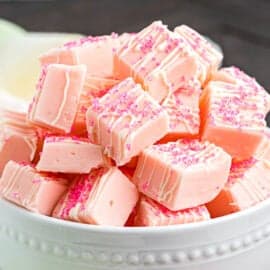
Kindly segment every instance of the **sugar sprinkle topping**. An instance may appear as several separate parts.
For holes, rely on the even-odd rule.
[[[64,206],[60,215],[61,218],[66,219],[69,217],[69,214],[72,209],[78,204],[82,204],[87,200],[92,189],[96,181],[101,177],[104,172],[104,171],[103,167],[99,169],[93,169],[90,173],[89,175],[82,175],[77,177],[73,182],[64,200]]]
[[[166,144],[154,145],[148,148],[146,151],[154,152],[158,154],[162,158],[169,162],[171,165],[187,167],[197,164],[207,162],[217,155],[219,148],[208,142],[202,142],[198,140],[182,139],[176,142],[170,142]]]
[[[210,114],[213,120],[211,124],[218,124],[220,120],[221,122],[236,127],[240,129],[255,126],[262,128],[265,126],[264,115],[261,108],[264,107],[265,101],[265,97],[260,95],[256,89],[239,85],[234,85],[229,83],[211,82],[207,90],[211,96],[211,105],[210,103],[211,109]]]
[[[129,129],[131,133],[135,129],[141,126],[146,120],[150,119],[154,119],[160,115],[165,112],[163,108],[153,100],[151,98],[147,93],[143,91],[141,87],[129,78],[114,87],[106,94],[100,99],[94,99],[91,108],[91,110],[97,114],[102,119],[108,119],[114,118],[116,122],[121,118],[129,119],[129,123],[125,125],[125,128]]]

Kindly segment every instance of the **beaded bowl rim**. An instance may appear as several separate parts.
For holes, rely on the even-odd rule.
[[[254,213],[263,208],[270,205],[270,199],[266,199],[266,200],[254,206],[244,210],[221,217],[211,219],[206,221],[184,224],[166,226],[138,227],[120,227],[99,225],[87,224],[57,219],[55,218],[31,212],[12,203],[0,198],[0,203],[2,203],[18,212],[18,214],[23,215],[27,218],[32,220],[36,222],[41,222],[46,224],[50,226],[60,226],[64,227],[68,229],[78,230],[87,232],[107,234],[115,234],[144,235],[165,233],[169,233],[180,232],[184,233],[188,231],[200,230],[204,228],[215,226],[224,223],[228,223],[234,220],[248,216],[250,216]]]

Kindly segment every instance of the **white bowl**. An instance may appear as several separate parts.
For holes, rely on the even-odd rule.
[[[248,210],[225,217],[205,222],[176,226],[144,228],[126,228],[104,227],[67,222],[31,213],[0,199],[0,270],[102,270],[107,269],[132,270],[136,269],[167,270],[243,270],[270,270],[270,199]]]

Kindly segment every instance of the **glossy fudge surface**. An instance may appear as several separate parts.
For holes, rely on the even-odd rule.
[[[228,181],[225,186],[216,198],[211,202],[207,206],[210,213],[212,217],[216,217],[230,214],[231,213],[243,210],[255,205],[260,202],[270,197],[270,165],[269,161],[265,160],[258,160],[253,158],[249,158],[249,159],[241,161],[235,162],[232,165]]]
[[[45,65],[53,63],[59,64],[74,65],[78,65],[82,64],[87,66],[87,78],[95,77],[100,78],[113,77],[113,57],[114,51],[116,51],[118,47],[128,36],[124,36],[120,39],[117,34],[114,33],[110,35],[98,36],[91,36],[85,37],[75,41],[68,42],[63,46],[58,48],[54,48],[50,50],[45,54],[41,55],[40,60],[41,64]]]
[[[258,94],[264,98],[264,104],[262,108],[265,108],[265,114],[266,112],[267,114],[270,109],[270,96],[267,92],[256,80],[256,79],[250,76],[246,73],[237,67],[235,66],[232,66],[228,67],[224,67],[218,70],[212,74],[211,79],[213,81],[222,81],[227,83],[234,84],[249,88],[249,89],[253,89],[254,93]]]
[[[15,128],[7,126],[2,126],[2,130],[0,132],[0,176],[6,164],[11,160],[18,162],[29,162],[33,161],[36,153],[38,140],[36,132],[33,130],[28,131],[24,129],[19,128]]]
[[[193,208],[177,211],[172,211],[162,206],[156,202],[146,197],[142,197],[137,208],[137,212],[134,219],[134,224],[137,226],[164,226],[180,224],[196,222],[208,220],[210,219],[210,214],[205,206],[200,206]]]
[[[160,102],[170,93],[185,85],[191,80],[198,79],[200,76],[200,72],[196,58],[196,56],[190,46],[177,34],[168,30],[167,26],[163,25],[159,20],[151,24],[135,35],[118,49],[115,56],[115,72],[119,78],[133,77],[135,81],[141,83],[146,91],[155,99]]]
[[[42,152],[36,168],[40,171],[54,172],[69,173],[76,173],[80,174],[85,173],[89,173],[91,169],[100,167],[104,165],[105,167],[105,159],[102,152],[101,146],[90,143],[89,140],[80,138],[72,137],[67,137],[51,136],[46,138],[44,143]]]
[[[67,187],[67,181],[61,177],[57,176],[42,174],[38,173],[33,167],[24,163],[17,163],[10,160],[5,167],[0,181],[0,192],[1,196],[10,201],[31,211],[46,215],[51,215],[52,211],[62,194],[66,191]]]
[[[0,122],[1,126],[0,135],[0,176],[8,161],[11,160],[18,162],[31,162],[34,158],[37,150],[38,144],[39,139],[37,129],[29,124],[26,119],[27,109],[27,104],[15,98],[8,95],[0,96]]]
[[[117,226],[123,226],[126,222],[129,216],[136,204],[138,199],[138,193],[136,188],[124,174],[117,167],[113,167],[109,169],[100,168],[92,170],[89,175],[78,176],[73,182],[67,193],[59,202],[56,208],[55,208],[53,216],[59,218],[93,224]]]
[[[98,144],[104,147],[105,154],[114,159],[117,165],[123,165],[139,154],[144,148],[154,143],[163,137],[167,133],[169,126],[168,116],[165,110],[143,90],[140,85],[135,83],[130,77],[117,85],[101,98],[95,100],[87,112],[87,123],[89,139]]]
[[[165,144],[153,145],[145,149],[141,154],[132,180],[138,185],[139,191],[153,199],[169,209],[175,211],[198,206],[210,201],[215,197],[224,186],[228,178],[231,164],[231,157],[224,151],[221,148],[207,142],[201,142],[197,140],[181,140]]]
[[[201,112],[201,119],[202,123],[201,128],[201,133],[202,139],[210,141],[221,147],[235,158],[242,159],[248,158],[254,154],[262,139],[266,123],[264,119],[265,115],[265,96],[260,94],[257,90],[239,85],[235,85],[222,82],[210,82],[203,92],[201,98],[200,106]]]
[[[223,57],[222,53],[215,47],[204,37],[199,33],[193,29],[186,25],[182,25],[175,28],[174,31],[180,35],[192,48],[193,51],[197,57],[201,71],[201,78],[202,85],[210,78],[211,74],[219,68],[222,63]]]
[[[59,64],[52,64],[43,68],[37,88],[36,93],[29,108],[28,118],[32,123],[46,128],[64,133],[70,133],[76,115],[85,76],[86,70],[85,66],[81,65],[71,66]]]

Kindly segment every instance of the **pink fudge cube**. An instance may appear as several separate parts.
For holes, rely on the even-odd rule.
[[[170,31],[159,21],[153,23],[131,38],[119,48],[115,56],[115,72],[119,78],[125,78],[131,76],[136,80],[134,81],[141,83],[147,92],[160,103],[170,92],[173,92],[184,85],[190,80],[197,79],[200,77],[200,71],[192,49],[186,42],[186,41],[177,34]]]
[[[114,77],[113,74],[114,67],[113,66],[113,56],[114,52],[118,47],[120,43],[119,35],[113,33],[108,36],[91,36],[85,37],[81,39],[67,43],[63,46],[59,48],[54,48],[50,50],[45,54],[41,55],[40,60],[41,64],[44,65],[54,63],[70,65],[78,65],[82,64],[87,66],[87,78],[94,77],[107,78]],[[122,39],[126,39],[128,37],[122,37],[121,42],[123,42]]]
[[[201,133],[202,139],[212,142],[221,147],[235,158],[241,159],[245,159],[253,156],[263,137],[263,131],[266,125],[264,118],[265,116],[265,96],[255,89],[222,82],[210,82],[203,92],[200,103],[201,111]]]
[[[217,217],[226,215],[249,208],[270,197],[270,165],[269,161],[263,160],[258,160],[254,158],[249,158],[249,159],[237,162],[233,162],[230,173],[229,179],[225,186],[219,194],[214,200],[207,204],[207,207],[212,217]]]
[[[138,199],[138,193],[136,188],[120,170],[115,167],[111,167],[110,169],[101,168],[92,170],[89,175],[78,176],[73,182],[67,193],[59,202],[52,215],[57,218],[76,221],[86,223],[102,225],[123,226],[126,222],[129,216],[136,204]]]
[[[9,161],[4,169],[0,182],[0,192],[1,196],[10,201],[31,211],[46,215],[50,215],[58,200],[63,195],[67,188],[67,181],[64,179],[50,175],[42,174],[38,173],[32,166],[25,164]]]
[[[28,117],[31,122],[46,128],[66,133],[70,132],[75,118],[85,77],[86,69],[84,65],[70,66],[59,64],[52,64],[44,67],[39,82],[37,86],[37,90],[29,109]]]
[[[172,211],[166,208],[149,198],[143,196],[140,201],[135,214],[134,223],[135,226],[164,226],[180,224],[190,223],[209,220],[210,218],[210,214],[205,206],[200,206],[188,209],[177,211]]]
[[[217,71],[212,74],[211,79],[213,81],[220,81],[237,85],[251,89],[253,89],[254,93],[254,94],[258,95],[258,94],[264,98],[264,105],[261,106],[265,108],[265,114],[269,113],[270,107],[270,96],[267,92],[256,80],[256,79],[251,77],[243,71],[238,68],[234,66],[230,66],[232,67],[226,67],[221,69]]]
[[[3,106],[0,110],[1,123],[0,136],[0,176],[4,168],[8,161],[11,160],[18,162],[29,162],[33,161],[37,150],[39,138],[36,129],[28,124],[26,120],[26,111],[15,111],[19,108],[4,109]]]
[[[0,176],[5,166],[10,159],[17,162],[30,162],[34,159],[37,148],[38,139],[35,130],[28,130],[6,126],[2,126],[2,130],[0,132]]]
[[[102,145],[106,154],[116,162],[117,166],[121,166],[130,161],[132,157],[136,156],[146,147],[154,143],[163,137],[168,132],[168,116],[164,109],[143,90],[140,85],[135,83],[132,78],[127,78],[112,89],[100,99],[96,99],[88,110],[86,115],[87,121],[87,125],[89,137],[94,143]]]
[[[228,178],[231,164],[231,157],[221,148],[207,142],[202,142],[195,140],[182,139],[176,142],[172,142],[165,144],[153,145],[144,150],[141,154],[134,174],[133,181],[137,184],[139,191],[160,203],[160,204],[173,211],[196,207],[212,200],[224,186]]]
[[[199,99],[201,91],[199,83],[194,82],[193,84],[177,90],[169,95],[161,104],[168,114],[170,123],[169,126],[169,131],[164,139],[165,140],[173,140],[185,137],[194,137],[199,134],[200,120],[199,103]]]
[[[217,70],[222,64],[223,56],[221,52],[216,48],[203,36],[193,29],[185,25],[177,26],[174,31],[180,35],[192,48],[197,57],[198,62],[200,67],[203,72],[201,72],[202,76],[201,79],[202,83],[208,80],[211,74]]]
[[[86,139],[81,139],[70,137],[62,137],[52,136],[46,138],[44,143],[42,152],[39,161],[37,165],[37,170],[46,172],[77,173],[79,174],[88,173],[94,168],[100,167],[107,164],[103,156],[101,146],[92,144]]]

